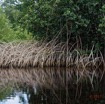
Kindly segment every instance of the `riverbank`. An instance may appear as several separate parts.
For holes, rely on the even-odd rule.
[[[43,42],[42,43],[36,42],[27,42],[21,43],[23,42],[17,43],[12,42],[10,43],[1,43],[0,46],[0,67],[3,68],[14,68],[16,67],[21,68],[38,67],[74,67],[79,69],[83,68],[82,69],[90,68],[89,67],[94,69],[98,69],[99,66],[104,66],[104,61],[102,56],[101,53],[94,54],[93,51],[95,50],[91,50],[90,53],[86,54],[87,53],[81,53],[82,50],[78,49],[72,45],[67,45],[67,41],[66,43],[60,43],[58,44],[54,41],[50,41],[49,43]]]

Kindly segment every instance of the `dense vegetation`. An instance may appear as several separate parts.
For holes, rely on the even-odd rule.
[[[15,26],[15,28],[13,28],[13,26],[10,22],[7,17],[3,12],[0,7],[0,41],[2,42],[3,41],[7,42],[14,41],[22,41],[20,40],[24,41],[22,40],[28,40],[32,39],[32,36],[30,32],[29,34],[27,30],[23,30],[23,29],[19,27],[21,26]]]
[[[9,87],[5,89],[5,83],[11,84],[10,81],[14,85],[19,83],[28,86],[32,85],[33,89],[35,86],[35,96],[36,94],[36,88],[41,85],[41,90],[44,86],[44,90],[46,87],[49,89],[51,85],[51,90],[57,95],[54,90],[54,86],[56,89],[60,89],[64,88],[66,93],[63,96],[60,90],[59,94],[61,99],[57,96],[55,97],[61,102],[62,97],[66,99],[66,103],[71,102],[71,99],[75,98],[81,95],[82,100],[85,93],[83,93],[83,97],[81,91],[84,90],[88,96],[87,91],[93,91],[89,88],[93,88],[95,93],[95,87],[98,92],[98,89],[100,82],[104,85],[104,80],[103,82],[104,77],[105,61],[100,51],[104,52],[104,48],[105,44],[104,42],[105,38],[105,5],[104,0],[4,0],[0,5],[0,54],[0,68],[5,69],[7,68],[7,70],[3,70],[0,73],[0,81],[4,88],[1,94],[0,98],[1,100],[11,93],[12,90]],[[21,72],[13,69],[20,68],[26,68],[30,69],[33,66],[34,70],[21,70]],[[96,101],[97,101],[99,95],[94,94],[90,97]],[[70,91],[75,92],[75,97],[74,95],[70,97],[68,92],[72,93]],[[32,38],[39,41],[31,41],[19,42],[25,40],[32,40]],[[46,66],[47,67],[53,67],[53,70],[47,70]],[[56,66],[56,71],[52,72]],[[16,42],[10,42],[14,40]],[[77,100],[79,104],[79,99],[77,99]],[[19,88],[21,86],[16,86]],[[36,69],[38,66],[38,70]],[[9,68],[12,70],[8,70]],[[91,83],[91,87],[89,86]],[[41,94],[41,98],[43,97]],[[44,40],[44,42],[41,41]],[[60,68],[63,67],[63,69]]]
[[[12,25],[12,29],[15,30],[17,29],[17,26],[19,26],[19,29],[25,30],[32,33],[35,38],[38,39],[47,38],[48,42],[50,40],[56,35],[60,34],[59,39],[60,41],[64,41],[68,39],[69,39],[69,42],[73,42],[73,44],[76,40],[76,38],[80,37],[82,42],[83,42],[83,47],[88,48],[92,48],[93,45],[95,45],[96,49],[97,50],[101,49],[102,50],[104,46],[105,32],[105,5],[104,0],[6,0],[2,3],[2,7],[4,12]],[[21,34],[22,38],[24,38],[24,36],[25,35]]]

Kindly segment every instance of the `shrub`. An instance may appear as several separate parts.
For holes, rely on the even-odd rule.
[[[6,16],[2,11],[0,8],[0,41],[7,41],[5,42],[20,40],[27,40],[32,39],[32,38],[31,34],[26,31],[28,30],[23,30],[22,28],[18,26],[14,29],[12,28],[12,24],[10,24],[10,23]]]

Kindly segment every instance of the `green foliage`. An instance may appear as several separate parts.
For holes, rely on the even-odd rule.
[[[8,19],[6,19],[6,15],[3,13],[1,9],[0,10],[0,39],[1,39],[5,36],[11,34],[12,34],[13,31],[11,29],[11,25],[10,27]]]
[[[74,42],[76,40],[72,40],[77,36],[80,36],[84,45],[84,47],[89,47],[91,48],[93,44],[97,47],[99,47],[96,49],[100,49],[100,47],[103,47],[105,35],[105,15],[104,17],[105,11],[105,5],[104,0],[17,0],[5,0],[4,5],[6,14],[10,20],[14,25],[18,24],[29,31],[29,32],[33,33],[34,36],[39,39],[44,37],[45,38],[47,37],[49,40],[60,31],[61,36],[60,39],[61,40],[67,40],[67,35],[72,38],[69,40]],[[10,9],[11,7],[12,9],[12,10]]]
[[[99,30],[101,33],[101,34],[105,35],[105,3],[100,10],[102,14],[102,16],[100,20],[99,29]],[[105,37],[104,36],[104,38],[105,38]]]
[[[31,34],[26,31],[28,30],[24,30],[20,27],[19,26],[15,27],[15,29],[12,28],[12,24],[10,24],[10,23],[6,16],[2,11],[0,8],[0,40],[3,41],[9,42],[10,41],[23,40],[27,40],[32,39],[32,38]]]
[[[6,100],[6,97],[10,96],[12,92],[12,88],[9,86],[5,86],[7,87],[0,88],[0,101],[4,100],[5,98]]]

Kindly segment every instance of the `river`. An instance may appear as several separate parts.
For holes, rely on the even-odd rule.
[[[95,70],[91,71],[92,70],[78,70],[78,71],[75,69],[55,68],[35,68],[33,69],[1,69],[0,72],[0,104],[105,104],[105,84],[103,71],[99,71],[101,72]]]

